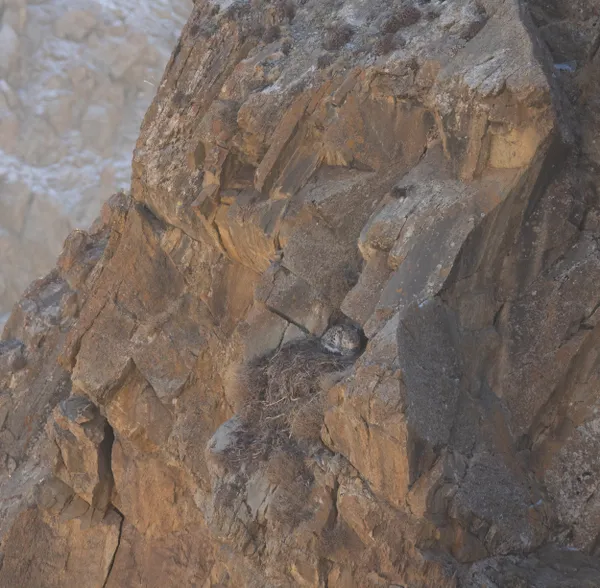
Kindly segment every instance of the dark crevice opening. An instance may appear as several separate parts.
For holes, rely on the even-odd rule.
[[[113,510],[120,516],[120,521],[117,542],[115,549],[112,556],[102,588],[106,588],[108,584],[111,574],[113,570],[116,559],[116,557],[120,547],[123,529],[125,518],[119,510],[113,506]]]

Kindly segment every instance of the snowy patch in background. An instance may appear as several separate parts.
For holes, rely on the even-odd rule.
[[[29,0],[8,0],[0,18],[0,230],[0,316],[8,310],[31,281],[51,268],[69,231],[76,227],[87,227],[97,215],[103,201],[117,190],[129,188],[132,155],[142,119],[156,91],[167,61],[192,8],[192,0]]]

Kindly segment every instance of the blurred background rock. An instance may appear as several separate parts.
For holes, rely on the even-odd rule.
[[[0,329],[14,303],[30,282],[52,268],[70,229],[88,226],[98,213],[102,202],[112,193],[129,185],[131,156],[142,118],[154,95],[165,65],[192,8],[192,0],[0,0]]]

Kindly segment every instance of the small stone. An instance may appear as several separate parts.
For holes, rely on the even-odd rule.
[[[280,345],[284,345],[293,341],[298,341],[296,340],[302,339],[306,337],[306,333],[295,324],[290,324],[285,331],[284,336]]]
[[[24,352],[24,344],[17,340],[1,341],[0,344],[0,375],[3,375],[3,373],[16,372],[22,369],[26,366],[26,360]]]
[[[400,46],[396,41],[393,33],[389,33],[382,36],[375,44],[373,48],[375,54],[379,56],[387,55],[392,52]]]
[[[323,48],[331,51],[340,49],[350,41],[354,33],[353,27],[346,23],[342,23],[328,27],[326,31],[322,44]]]
[[[87,502],[80,497],[79,496],[75,496],[72,501],[67,504],[65,508],[61,511],[60,516],[60,521],[67,521],[82,517],[89,510],[90,506]]]
[[[268,44],[269,44],[279,39],[281,35],[281,31],[279,26],[275,25],[268,28],[265,32],[263,36],[263,41]]]
[[[88,398],[81,396],[71,396],[71,397],[60,402],[59,405],[61,412],[66,418],[75,423],[82,424],[92,421],[99,413],[97,408]]]
[[[421,13],[419,9],[411,5],[407,5],[403,7],[384,22],[381,27],[381,32],[385,34],[391,34],[395,33],[402,28],[406,28],[415,24],[421,19]]]
[[[333,63],[334,60],[331,55],[330,55],[326,53],[321,55],[320,55],[317,60],[317,68],[320,69],[324,69],[326,68]]]

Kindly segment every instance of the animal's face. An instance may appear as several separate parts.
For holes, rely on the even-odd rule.
[[[322,336],[321,341],[322,345],[330,352],[345,355],[349,355],[357,352],[360,348],[360,336],[356,329],[348,326],[339,325],[332,327]]]
[[[360,337],[358,333],[355,329],[351,329],[343,329],[341,333],[341,348],[345,350],[351,351],[355,351],[359,349],[361,344]]]

